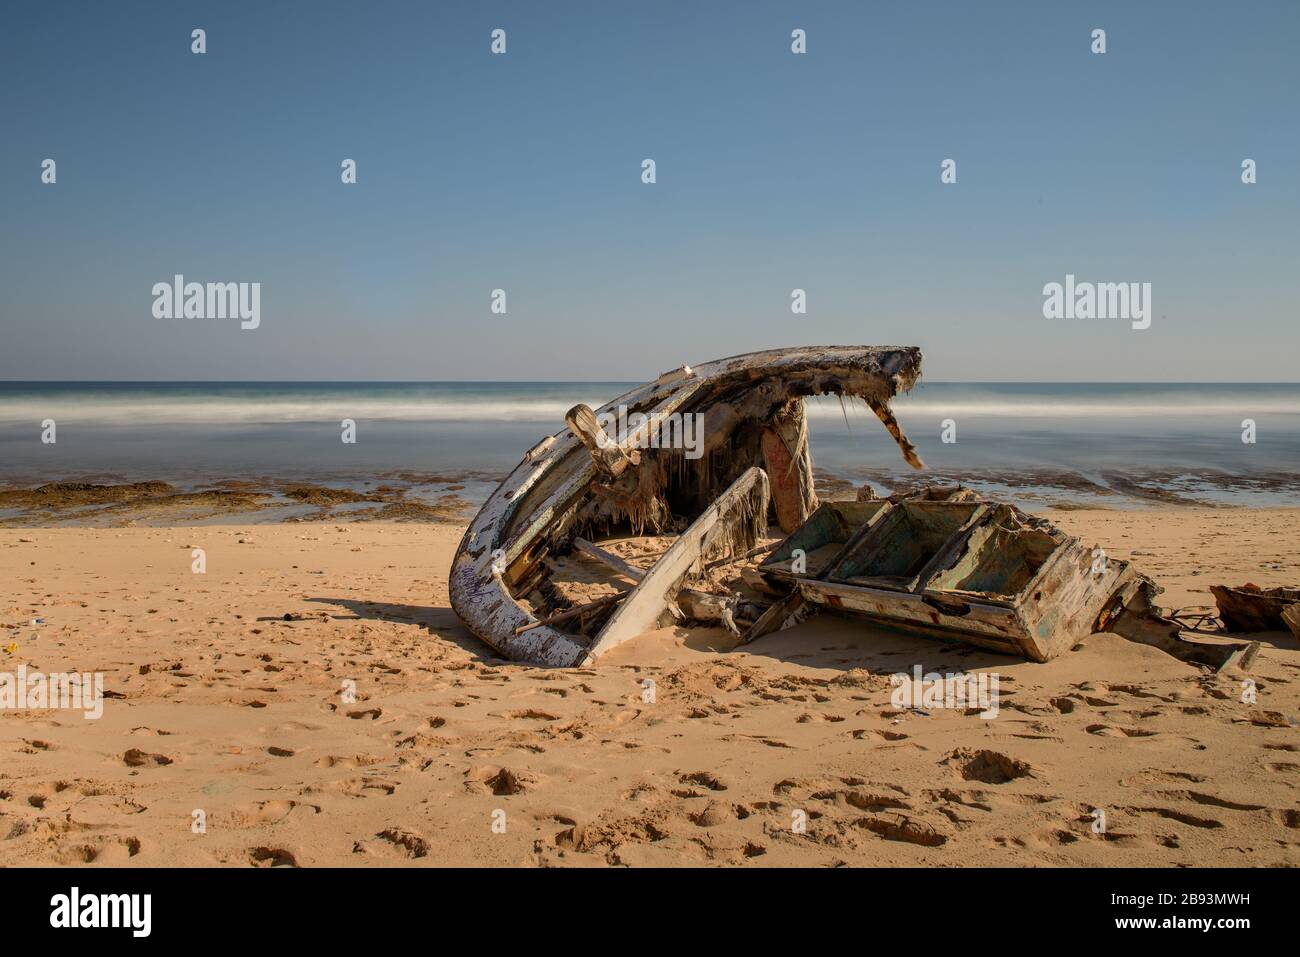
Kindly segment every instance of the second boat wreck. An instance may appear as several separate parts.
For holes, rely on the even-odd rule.
[[[579,405],[566,414],[567,427],[532,448],[480,510],[459,545],[450,576],[451,605],[473,632],[509,659],[555,666],[587,665],[629,638],[674,621],[720,624],[746,640],[797,623],[820,609],[850,614],[884,625],[1046,661],[1097,630],[1110,630],[1211,667],[1248,664],[1251,647],[1186,642],[1151,603],[1157,588],[1123,561],[1097,564],[1090,548],[1008,505],[977,500],[969,490],[931,489],[902,501],[819,502],[814,486],[804,398],[821,394],[862,401],[875,414],[914,469],[924,466],[890,410],[889,401],[919,380],[922,353],[915,347],[835,346],[758,352],[671,371],[595,410]],[[770,525],[789,537],[764,545]]]

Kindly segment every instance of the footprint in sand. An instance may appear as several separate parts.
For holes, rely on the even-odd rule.
[[[174,758],[161,754],[149,753],[133,748],[124,752],[122,760],[128,767],[156,767],[174,764]]]
[[[1136,697],[1155,699],[1168,703],[1172,703],[1175,699],[1150,692],[1139,686],[1131,685],[1111,685],[1108,689],[1112,692],[1118,692]]]
[[[380,763],[383,759],[379,756],[364,754],[349,756],[324,756],[315,762],[316,767],[325,768],[341,767],[352,769],[369,766]]]
[[[854,739],[861,740],[898,741],[909,739],[909,735],[899,732],[887,730],[858,729],[848,732]]]
[[[95,863],[102,864],[120,864],[139,854],[141,849],[141,841],[134,837],[122,836],[109,838],[95,843],[80,843],[64,846],[55,853],[55,859],[59,864],[70,865]]]
[[[1172,799],[1187,801],[1207,806],[1239,811],[1257,811],[1265,809],[1265,805],[1240,803],[1225,799],[1212,794],[1186,790],[1167,790],[1160,793],[1164,796]]]
[[[406,828],[390,827],[378,833],[373,840],[355,842],[351,853],[375,856],[398,857],[409,859],[415,859],[427,856],[430,846],[426,839],[417,832]]]
[[[718,827],[730,821],[738,818],[737,807],[717,800],[711,800],[703,809],[688,816],[692,823],[699,827],[708,828]],[[746,809],[743,816],[748,817],[749,813]]]
[[[701,786],[713,791],[728,791],[728,786],[723,780],[713,773],[708,771],[699,771],[680,775],[678,780],[683,784],[692,784]]]
[[[253,866],[262,868],[277,867],[299,867],[295,855],[286,849],[275,847],[260,846],[249,850],[248,855],[249,861]]]
[[[855,788],[853,789],[836,789],[819,791],[812,794],[812,799],[832,802],[842,808],[851,807],[860,810],[875,812],[890,809],[910,810],[911,806],[907,802],[880,792]]]
[[[1156,769],[1146,769],[1138,774],[1120,780],[1120,784],[1126,787],[1144,787],[1152,783],[1169,781],[1198,783],[1202,783],[1207,779],[1202,775],[1180,771],[1168,771]]]
[[[989,784],[1002,784],[1020,778],[1033,776],[1033,768],[1025,762],[991,750],[976,750],[963,748],[955,751],[940,763],[955,768],[964,780],[974,780]]]
[[[276,824],[291,816],[308,818],[321,812],[321,806],[287,800],[271,800],[241,805],[231,810],[231,824],[237,828],[244,828],[267,824]]]
[[[517,772],[508,768],[496,766],[482,766],[469,769],[465,773],[467,790],[479,793],[488,793],[498,796],[509,796],[519,794],[536,785],[536,778],[530,774]]]
[[[1136,814],[1151,814],[1191,826],[1206,829],[1216,829],[1224,826],[1223,822],[1213,818],[1199,816],[1169,808],[1154,806],[1152,807],[1131,807],[1121,809]]]
[[[1160,733],[1153,730],[1115,726],[1103,724],[1091,724],[1084,729],[1087,733],[1099,736],[1114,737],[1152,737]]]
[[[1076,843],[1080,840],[1080,836],[1070,831],[1059,828],[1050,828],[1033,834],[1026,838],[1000,836],[993,838],[992,845],[1000,847],[1010,847],[1023,850],[1028,848],[1047,849],[1054,849],[1066,845]]]
[[[390,796],[396,791],[399,784],[376,777],[365,776],[345,779],[308,787],[303,790],[302,794],[337,793],[352,797],[363,798],[377,795]]]
[[[1300,810],[1293,809],[1273,811],[1270,815],[1275,822],[1285,827],[1295,829],[1300,827]]]
[[[856,826],[864,828],[877,834],[887,840],[904,842],[927,847],[937,847],[947,842],[949,838],[945,831],[935,824],[903,814],[894,812],[888,812],[862,818],[854,822]]]

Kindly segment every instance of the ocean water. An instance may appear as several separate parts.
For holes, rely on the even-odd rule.
[[[563,412],[579,401],[596,407],[636,384],[586,382],[294,383],[185,383],[0,382],[0,486],[28,485],[52,481],[167,481],[189,488],[226,480],[289,480],[353,486],[378,480],[466,486],[459,494],[478,502],[539,438],[563,428]],[[808,400],[813,456],[821,477],[833,484],[868,482],[882,491],[919,479],[958,481],[1035,506],[1069,501],[1122,507],[1156,499],[1253,505],[1300,504],[1300,384],[1122,384],[926,383],[893,403],[897,416],[929,467],[921,474],[909,469],[874,416],[860,403],[830,397]],[[357,443],[340,441],[342,419],[357,423]],[[41,443],[42,421],[56,421],[57,442]],[[1255,424],[1255,442],[1242,442],[1244,419]]]

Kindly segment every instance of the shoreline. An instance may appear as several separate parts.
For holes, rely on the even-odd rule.
[[[0,484],[0,527],[108,527],[325,522],[467,522],[505,474],[477,471],[427,472],[391,469],[361,480],[302,480],[270,476],[195,481],[132,479],[116,474],[85,475],[46,482],[8,482]],[[854,499],[859,486],[869,486],[882,498],[895,491],[931,485],[966,485],[978,494],[1017,504],[1027,511],[1062,510],[1142,511],[1147,509],[1300,508],[1300,499],[1291,502],[1289,493],[1299,487],[1296,477],[1269,474],[1250,476],[1191,475],[1155,469],[1129,475],[1108,470],[1093,478],[1062,469],[1024,471],[927,469],[922,473],[862,468],[849,472],[818,468],[815,473],[816,490],[823,500]]]

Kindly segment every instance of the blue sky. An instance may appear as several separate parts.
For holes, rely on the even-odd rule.
[[[1292,1],[1230,3],[474,2],[51,3],[8,6],[0,28],[0,379],[645,379],[673,366],[761,348],[810,343],[918,344],[926,351],[925,375],[936,380],[1295,381],[1300,341],[1300,5]],[[153,318],[151,287],[179,272],[191,280],[262,282],[262,326]],[[1072,273],[1082,280],[1152,282],[1153,326],[1134,332],[1124,320],[1045,320],[1041,287]],[[790,290],[807,289],[808,315],[790,314]],[[508,54],[490,55],[489,32],[507,30]],[[808,54],[790,53],[790,30],[807,30]],[[342,159],[358,161],[358,184],[340,184]],[[1240,162],[1256,159],[1259,183],[1241,185]],[[958,183],[939,183],[942,159],[957,160]],[[488,311],[496,287],[508,291],[508,315]],[[190,53],[192,28],[207,30],[208,53]],[[1090,31],[1106,29],[1108,53],[1090,53]],[[57,160],[58,184],[39,182],[44,158]],[[658,183],[640,183],[643,158],[656,159]]]

